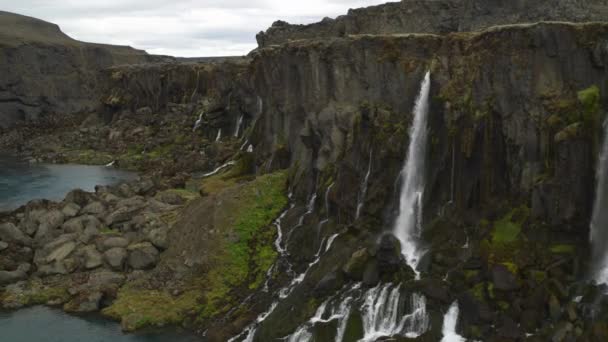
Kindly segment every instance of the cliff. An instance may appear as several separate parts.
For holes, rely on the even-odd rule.
[[[586,0],[580,1],[572,0],[506,1],[484,0],[404,0],[381,5],[349,10],[348,14],[333,19],[325,18],[322,22],[306,25],[294,25],[278,20],[267,31],[257,34],[258,47],[284,43],[290,40],[341,37],[352,34],[434,33],[463,32],[476,31],[498,25],[547,21],[587,22],[596,21],[604,21],[608,15],[608,4],[602,0]]]
[[[63,33],[58,26],[37,19],[6,12],[0,12],[0,72],[3,76],[0,82],[0,128],[7,128],[17,123],[34,122],[47,114],[68,114],[94,110],[98,102],[99,71],[110,66],[119,64],[148,62],[162,59],[128,47],[86,43],[74,40]]]
[[[93,154],[150,172],[152,180],[66,198],[53,209],[101,202],[106,211],[91,213],[123,239],[128,253],[154,254],[154,269],[138,273],[138,263],[118,264],[133,280],[122,279],[119,288],[104,289],[96,308],[121,322],[126,330],[169,324],[186,324],[201,329],[208,341],[272,341],[291,338],[354,341],[377,334],[392,335],[398,324],[417,334],[395,338],[438,342],[442,337],[442,317],[456,302],[461,311],[456,330],[466,338],[486,341],[607,340],[608,314],[603,287],[587,282],[590,267],[589,224],[595,191],[594,178],[608,98],[608,23],[543,22],[496,26],[473,32],[460,32],[460,25],[445,27],[449,33],[390,33],[340,34],[265,45],[247,58],[196,63],[159,63],[110,67],[100,72],[99,110],[70,132],[16,131],[14,143],[25,153],[43,159],[83,162]],[[391,234],[399,209],[399,195],[417,95],[427,71],[431,77],[424,171],[425,188],[415,212],[421,220],[418,242],[424,252],[415,275],[402,256],[400,243]],[[496,3],[468,3],[477,12],[488,6],[488,17],[474,15],[463,31],[512,20],[490,16],[523,8],[528,18],[545,17],[524,2]],[[40,202],[3,216],[5,230],[20,237],[29,230]],[[82,256],[68,253],[62,263],[72,267],[66,275],[81,281],[113,266],[104,261],[89,271]],[[601,17],[601,7],[583,12],[579,1],[561,2],[549,9],[549,2],[536,3],[549,17],[568,8],[583,21]],[[10,244],[0,258],[22,277],[41,274],[37,268],[26,272],[6,255],[30,260],[19,252],[27,237]],[[60,299],[71,309],[91,297],[85,286],[79,294]],[[73,242],[81,250],[105,249],[107,237],[100,234],[93,243]],[[12,305],[21,288],[9,285],[0,296],[3,305]],[[56,242],[35,251],[52,255]],[[52,287],[60,278],[42,277],[42,283]],[[415,2],[420,6],[441,6],[447,2]],[[166,238],[159,243],[155,231],[160,229]]]

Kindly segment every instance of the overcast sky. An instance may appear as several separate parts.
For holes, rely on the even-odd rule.
[[[58,24],[63,31],[75,39],[92,42],[127,45],[146,50],[150,53],[189,57],[205,56],[243,55],[256,47],[255,34],[269,27],[274,21],[279,19],[298,24],[320,21],[325,16],[333,17],[346,13],[348,9],[384,3],[389,0],[0,0],[0,10],[32,16]]]

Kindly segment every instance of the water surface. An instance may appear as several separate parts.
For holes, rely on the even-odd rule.
[[[135,334],[123,334],[118,323],[95,316],[72,316],[56,309],[38,306],[24,309],[13,312],[0,312],[0,340],[9,342],[37,342],[41,341],[48,342],[188,342],[201,341],[198,337],[188,334],[174,331],[159,333]]]
[[[110,185],[125,181],[136,179],[138,175],[134,173],[103,166],[96,166],[69,164],[64,165],[48,164],[32,164],[17,158],[0,155],[0,211],[12,210],[34,199],[62,200],[69,191],[79,188],[88,191],[94,191],[95,185]]]

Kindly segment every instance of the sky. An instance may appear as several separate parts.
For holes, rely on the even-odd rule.
[[[187,57],[244,55],[256,47],[255,35],[260,31],[265,30],[276,20],[283,20],[297,25],[319,21],[325,17],[335,17],[346,13],[349,9],[385,3],[389,0],[0,0],[0,10],[31,16],[58,24],[65,33],[76,39],[89,42],[123,45],[128,45],[156,54]]]

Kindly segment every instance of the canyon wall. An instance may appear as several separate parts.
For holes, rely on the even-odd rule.
[[[285,43],[290,40],[341,37],[352,34],[429,33],[439,33],[475,31],[498,25],[544,21],[558,21],[579,22],[602,21],[608,16],[608,3],[604,0],[571,0],[507,1],[485,0],[402,0],[381,5],[349,10],[348,14],[333,19],[327,18],[320,22],[307,25],[294,25],[278,20],[267,31],[258,33],[257,38],[259,47]]]
[[[164,57],[151,56],[143,51],[128,47],[86,43],[74,40],[63,33],[56,25],[32,18],[6,12],[0,12],[0,72],[3,76],[0,82],[0,128],[8,128],[17,123],[34,122],[47,114],[69,114],[95,110],[99,102],[99,71],[113,65],[168,60]]]

